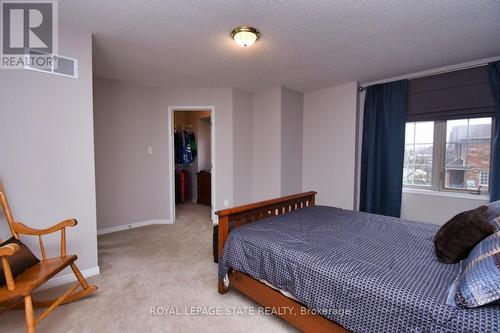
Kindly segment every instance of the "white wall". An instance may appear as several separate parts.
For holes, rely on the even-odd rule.
[[[253,107],[252,95],[248,93],[233,89],[233,135],[234,139],[233,144],[233,155],[234,159],[233,163],[234,173],[233,177],[234,189],[234,205],[238,205],[253,202],[253,135],[252,131]]]
[[[287,195],[302,192],[302,173],[303,153],[302,149],[303,141],[303,94],[282,86],[281,113],[282,111],[281,124],[281,195]]]
[[[256,201],[281,196],[281,130],[281,93],[282,87],[278,86],[262,92],[255,94],[253,98],[253,120],[252,124],[253,132],[253,200]]]
[[[168,145],[168,125],[162,112],[157,94],[150,88],[95,77],[94,82],[94,95],[96,175],[98,230],[156,219],[169,219],[168,177],[165,172],[168,168],[168,155],[164,152]],[[148,147],[152,148],[152,154],[148,154]]]
[[[278,86],[256,94],[253,97],[252,129],[253,157],[253,201],[267,199],[300,192],[302,191],[302,175],[303,107],[303,94],[282,86]]]
[[[334,206],[352,210],[354,205],[355,173],[356,129],[357,95],[357,84],[355,82],[307,93],[304,96],[303,145],[303,190],[314,190],[318,191],[317,204]]]
[[[37,72],[21,70],[0,70],[0,123],[2,127],[0,134],[0,178],[4,185],[15,219],[35,228],[47,228],[64,219],[73,217],[79,220],[79,224],[67,231],[68,253],[75,253],[79,257],[77,264],[81,270],[96,268],[97,261],[96,211],[95,190],[92,97],[92,51],[91,34],[74,31],[61,27],[59,31],[60,54],[79,59],[79,80]],[[44,242],[51,256],[58,255],[60,240],[58,234],[46,238]],[[6,238],[9,234],[2,212],[0,221],[2,238]],[[38,254],[38,246],[36,240],[25,236],[28,246]]]
[[[402,210],[401,217],[405,219],[414,220],[442,225],[455,215],[466,210],[470,210],[489,203],[489,199],[484,196],[479,196],[466,194],[444,193],[429,193],[428,191],[410,190],[403,190],[402,203]]]

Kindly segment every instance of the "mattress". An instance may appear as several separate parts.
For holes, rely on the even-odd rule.
[[[283,295],[286,297],[296,301],[298,301],[295,297],[285,290],[281,289],[277,287],[276,287],[270,283],[265,280],[261,279],[259,279],[260,282],[265,284],[269,287],[278,291]]]
[[[434,256],[433,237],[440,226],[323,206],[313,206],[282,215],[268,218],[234,229],[229,234],[219,265],[219,277],[223,278],[231,267],[284,291],[309,308],[353,332],[499,332],[500,322],[500,305],[490,305],[473,309],[463,309],[446,304],[447,292],[452,282],[460,272],[460,264],[447,265],[438,262]]]

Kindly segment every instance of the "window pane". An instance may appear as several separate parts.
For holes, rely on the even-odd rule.
[[[413,122],[409,123],[406,123],[405,132],[405,143],[409,144],[410,143],[414,144],[414,139],[415,123]]]
[[[465,170],[463,169],[447,169],[446,171],[445,182],[445,186],[446,188],[457,189],[465,189],[465,185],[464,181],[465,177]]]
[[[433,150],[434,128],[434,122],[414,122],[406,124],[405,145],[403,180],[403,185],[432,186],[432,172]]]
[[[414,161],[415,159],[415,164],[426,164],[424,165],[431,164],[432,166],[433,149],[433,145],[431,144],[416,144],[415,147],[415,154]]]
[[[414,164],[414,159],[415,155],[414,148],[414,144],[408,144],[410,145],[405,145],[404,163],[403,178],[403,184],[406,185],[411,185],[413,184]]]
[[[490,143],[470,143],[468,146],[468,153],[467,157],[468,165],[468,169],[466,173],[466,181],[467,189],[477,190],[480,184],[481,172],[485,170],[489,170],[490,164],[490,152],[491,150]]]
[[[415,171],[413,165],[406,165],[404,166],[403,175],[403,185],[413,185],[414,183],[414,177]]]
[[[446,167],[465,167],[466,163],[465,159],[467,154],[467,143],[453,143],[446,145]]]
[[[404,164],[407,165],[414,165],[414,158],[415,156],[414,145],[405,145]]]
[[[491,139],[492,122],[492,118],[478,118],[476,119],[470,119],[469,124],[469,139],[486,140],[489,142]]]
[[[447,137],[445,167],[445,188],[467,190],[477,190],[488,191],[490,163],[492,118],[478,118],[476,119],[466,119],[447,121]]]
[[[459,142],[465,140],[467,140],[468,134],[468,121],[467,119],[464,119],[460,120],[455,120],[447,121],[447,142]]]
[[[414,185],[427,186],[431,186],[432,182],[432,164],[427,164],[425,165],[416,165],[414,170],[413,181]]]
[[[434,133],[434,122],[419,122],[415,123],[415,143],[422,143],[431,144],[433,143]]]

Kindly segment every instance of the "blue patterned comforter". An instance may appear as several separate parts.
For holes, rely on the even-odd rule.
[[[309,308],[340,324],[352,332],[500,332],[500,306],[493,305],[472,309],[461,309],[446,304],[447,292],[452,282],[459,274],[460,264],[450,265],[438,263],[434,253],[433,238],[440,226],[322,206],[314,206],[283,215],[264,219],[230,231],[219,265],[219,278],[224,277],[230,267],[259,279],[264,279],[276,287],[287,291]]]

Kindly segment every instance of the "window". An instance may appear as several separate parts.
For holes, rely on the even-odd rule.
[[[488,192],[491,159],[492,117],[478,118],[425,122],[410,122],[406,123],[405,154],[403,177],[403,186],[431,188],[435,190],[454,191],[471,191]]]
[[[480,174],[480,185],[483,186],[489,186],[489,171],[481,171]]]
[[[434,122],[411,122],[413,123],[406,123],[405,152],[403,178],[403,184],[408,185],[425,186],[430,187],[432,184],[433,147],[434,135]]]

